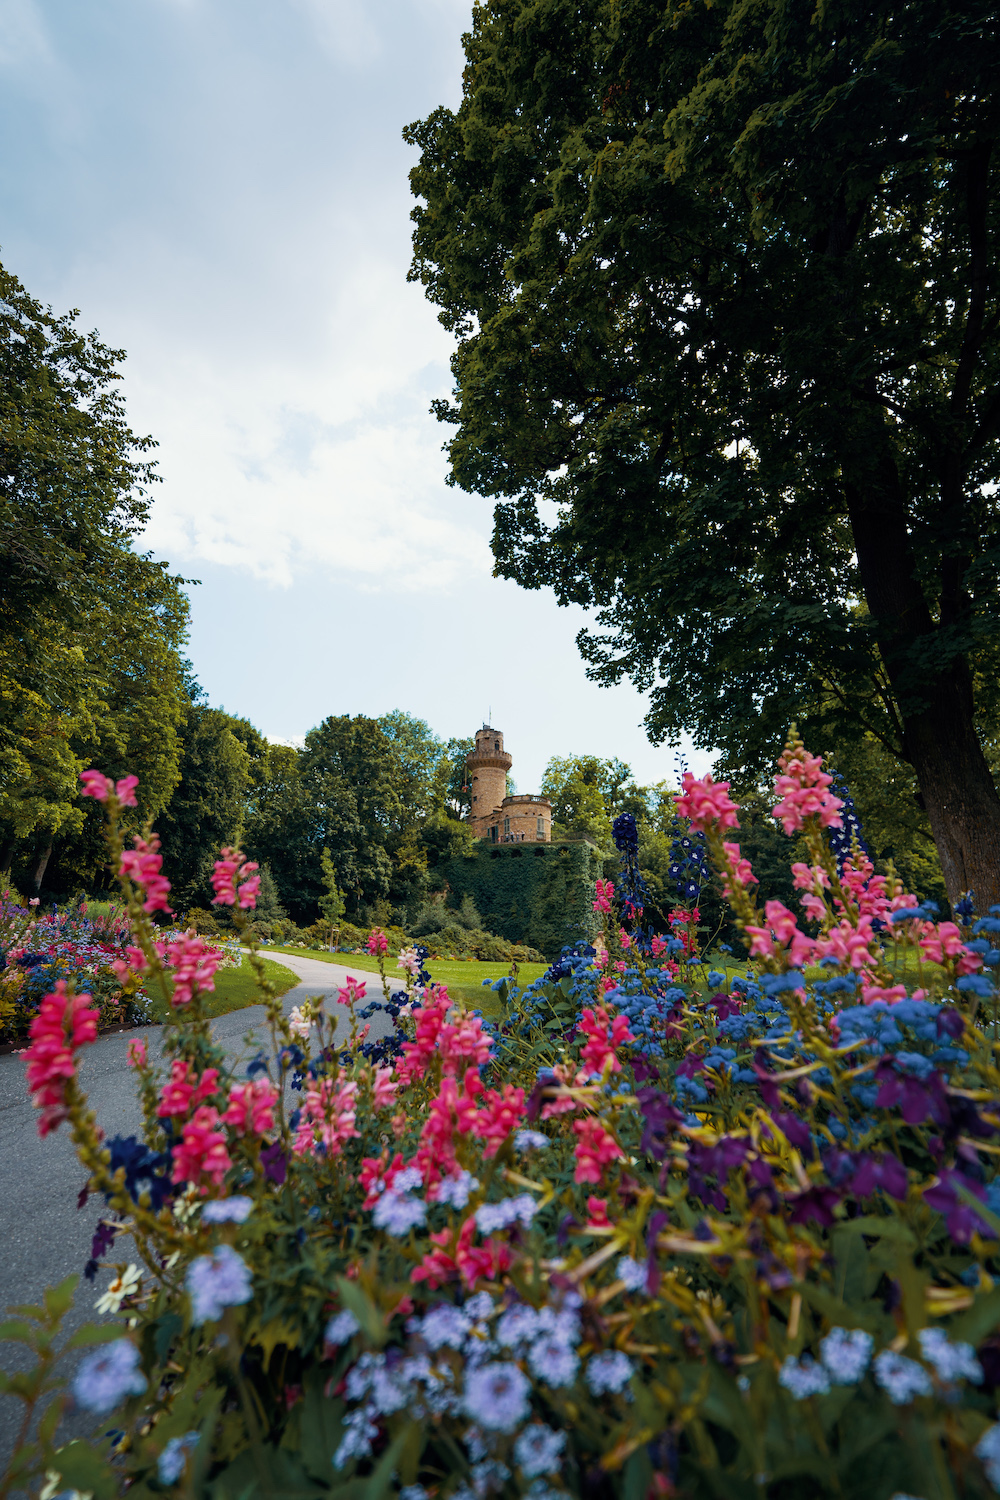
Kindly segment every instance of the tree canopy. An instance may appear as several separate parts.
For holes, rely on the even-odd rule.
[[[952,894],[974,884],[980,901],[1000,899],[1000,804],[980,741],[995,730],[1000,639],[1000,358],[994,149],[1000,52],[993,6],[945,0],[791,6],[783,0],[485,0],[474,8],[460,108],[438,109],[405,133],[422,155],[410,178],[416,196],[413,269],[456,337],[454,401],[436,403],[439,418],[458,427],[449,444],[452,482],[497,499],[494,551],[501,574],[598,610],[599,629],[579,639],[593,676],[653,687],[649,731],[660,739],[687,729],[750,779],[775,754],[793,718],[813,737],[873,738],[914,771]]]

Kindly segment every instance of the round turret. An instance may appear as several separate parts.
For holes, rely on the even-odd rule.
[[[485,724],[475,735],[475,749],[468,754],[467,762],[471,800],[470,823],[478,836],[486,837],[489,829],[496,821],[506,794],[506,776],[512,765],[512,756],[503,750],[503,733]]]

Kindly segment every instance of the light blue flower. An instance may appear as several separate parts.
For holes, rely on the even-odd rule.
[[[555,1332],[544,1335],[533,1343],[528,1354],[528,1361],[534,1375],[556,1389],[571,1384],[575,1378],[579,1365],[579,1357],[574,1349]]]
[[[984,1372],[970,1343],[950,1341],[944,1329],[937,1327],[928,1327],[920,1331],[918,1335],[923,1358],[933,1365],[938,1375],[943,1381],[952,1382],[961,1379],[967,1379],[979,1385],[984,1377]]]
[[[87,1410],[103,1414],[112,1411],[127,1395],[143,1393],[148,1383],[139,1368],[139,1350],[129,1339],[121,1338],[101,1347],[81,1360],[72,1382],[72,1392],[78,1404]]]
[[[621,1257],[617,1263],[616,1272],[618,1279],[622,1281],[628,1291],[639,1291],[644,1288],[647,1278],[647,1268],[646,1264],[626,1255]]]
[[[345,1309],[329,1319],[324,1332],[324,1340],[328,1345],[339,1346],[345,1343],[358,1331],[360,1326],[356,1317],[349,1309]]]
[[[406,1193],[398,1193],[388,1189],[378,1200],[373,1210],[372,1221],[375,1227],[385,1230],[394,1237],[402,1237],[425,1222],[427,1210],[423,1201],[415,1198]]]
[[[470,1173],[463,1169],[456,1176],[444,1178],[437,1188],[436,1201],[458,1209],[465,1207],[471,1195],[480,1185],[478,1180]]]
[[[853,1384],[860,1380],[868,1367],[871,1358],[874,1342],[871,1335],[860,1329],[849,1330],[835,1326],[819,1345],[822,1362],[834,1383],[841,1385]]]
[[[431,1350],[435,1351],[443,1346],[460,1349],[470,1328],[470,1320],[462,1310],[449,1303],[443,1303],[429,1309],[423,1319],[413,1318],[407,1324],[407,1331],[420,1335]]]
[[[566,1431],[556,1431],[541,1423],[532,1423],[524,1429],[517,1439],[514,1449],[515,1460],[527,1479],[532,1479],[558,1470],[566,1440]]]
[[[200,1434],[196,1431],[191,1431],[183,1435],[169,1439],[158,1460],[158,1474],[159,1482],[164,1485],[173,1485],[179,1480],[184,1471],[187,1452],[197,1446]]]
[[[204,1205],[202,1217],[205,1222],[214,1223],[235,1222],[244,1223],[253,1208],[253,1200],[245,1196],[233,1196],[228,1198],[213,1200]]]
[[[606,1392],[620,1392],[634,1373],[631,1360],[621,1350],[607,1350],[592,1356],[588,1363],[586,1373],[587,1384],[596,1396]]]
[[[547,1148],[550,1143],[549,1137],[543,1133],[532,1129],[524,1128],[517,1131],[514,1138],[514,1145],[516,1150],[521,1151]]]
[[[893,1404],[900,1405],[909,1403],[917,1396],[931,1394],[933,1389],[930,1377],[922,1365],[889,1349],[884,1349],[876,1358],[874,1365],[875,1376],[878,1383],[886,1392]]]
[[[801,1360],[789,1355],[784,1362],[779,1372],[779,1383],[797,1400],[803,1400],[813,1396],[827,1394],[830,1390],[830,1375],[825,1367],[808,1356],[804,1356]]]
[[[198,1325],[219,1319],[225,1307],[245,1304],[252,1297],[252,1285],[250,1272],[244,1260],[230,1245],[222,1244],[209,1256],[201,1256],[192,1261],[188,1269],[186,1283],[191,1300],[193,1322]]]
[[[995,1490],[1000,1491],[1000,1423],[994,1423],[980,1438],[974,1450],[982,1462],[989,1481]]]
[[[464,1397],[466,1414],[486,1430],[511,1433],[523,1422],[529,1411],[530,1382],[518,1366],[511,1361],[498,1361],[480,1365],[467,1374]]]

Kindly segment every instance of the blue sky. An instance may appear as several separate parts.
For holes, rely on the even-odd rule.
[[[550,754],[619,754],[646,781],[671,777],[673,752],[649,745],[641,726],[645,702],[628,684],[608,691],[588,682],[573,641],[584,615],[491,576],[491,503],[446,487],[442,429],[427,412],[431,398],[448,393],[450,341],[418,286],[408,284],[411,150],[400,139],[403,125],[459,98],[466,0],[0,0],[0,255],[34,295],[60,309],[80,307],[82,324],[128,352],[124,387],[132,426],[157,438],[162,476],[145,545],[202,585],[192,589],[191,659],[213,702],[251,718],[269,737],[294,740],[329,713],[378,713],[397,706],[426,719],[442,736],[470,733],[488,716],[504,730],[520,790],[534,790]],[[707,768],[709,756],[688,751],[695,769]]]

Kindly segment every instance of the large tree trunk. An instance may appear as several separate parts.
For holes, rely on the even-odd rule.
[[[952,903],[971,888],[978,912],[1000,901],[1000,800],[975,728],[973,695],[968,662],[961,655],[918,674],[910,648],[920,641],[931,661],[937,628],[918,580],[895,461],[884,440],[874,436],[862,482],[844,485],[863,588],[892,688],[900,704],[904,733],[903,752],[915,771],[942,864],[947,891]]]

